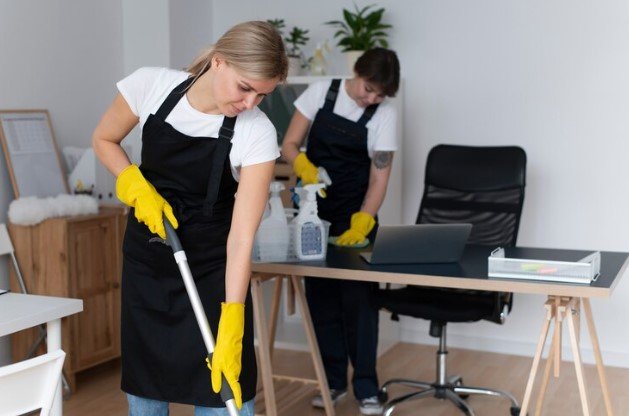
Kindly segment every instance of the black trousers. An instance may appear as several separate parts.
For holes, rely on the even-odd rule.
[[[328,382],[331,389],[347,389],[348,362],[350,361],[354,370],[352,380],[352,384],[355,397],[359,400],[379,394],[376,370],[378,335],[378,309],[373,306],[373,297],[378,286],[377,283],[356,281],[307,277],[305,282],[306,294]]]

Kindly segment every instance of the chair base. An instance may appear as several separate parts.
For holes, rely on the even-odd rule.
[[[480,394],[508,398],[511,402],[510,415],[519,415],[520,409],[517,401],[509,392],[479,387],[464,386],[462,377],[457,375],[448,377],[447,372],[446,358],[448,353],[446,345],[447,323],[431,320],[430,335],[439,338],[439,346],[436,356],[436,372],[437,378],[435,382],[431,383],[406,379],[393,379],[386,382],[382,387],[380,391],[381,396],[387,401],[384,411],[384,416],[391,416],[396,405],[403,402],[432,396],[436,398],[449,400],[467,416],[475,416],[474,410],[464,401],[468,396]],[[389,401],[387,390],[391,384],[398,384],[421,389],[420,391],[404,395]]]
[[[520,412],[520,408],[516,400],[510,393],[498,390],[479,387],[464,386],[460,376],[451,376],[446,384],[433,383],[404,379],[393,379],[386,382],[382,387],[380,393],[385,399],[388,395],[387,389],[391,384],[399,384],[411,387],[422,389],[422,390],[404,395],[387,401],[383,415],[386,416],[391,416],[396,406],[402,402],[419,399],[426,397],[434,397],[440,399],[446,399],[450,401],[464,414],[468,416],[475,416],[475,413],[465,400],[470,395],[486,395],[500,397],[505,397],[511,401],[510,414],[513,416],[518,416]]]

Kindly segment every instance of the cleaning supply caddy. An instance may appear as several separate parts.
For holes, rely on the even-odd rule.
[[[273,182],[270,187],[270,199],[254,241],[253,261],[261,262],[319,260],[325,258],[327,251],[327,245],[330,223],[319,218],[317,214],[317,205],[316,198],[317,192],[324,188],[326,184],[307,185],[302,188],[296,188],[295,192],[302,198],[299,211],[289,208],[283,208],[279,194],[285,188],[280,182]]]

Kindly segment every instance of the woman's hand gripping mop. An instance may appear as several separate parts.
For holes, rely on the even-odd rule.
[[[215,349],[214,339],[195,284],[190,269],[188,265],[186,256],[176,233],[169,221],[165,217],[164,224],[166,232],[166,242],[173,250],[175,258],[184,281],[187,292],[208,353],[208,362],[212,362],[212,355]],[[222,381],[220,391],[220,396],[225,404],[230,416],[238,416],[239,412],[235,402],[234,395],[224,375],[221,375]]]

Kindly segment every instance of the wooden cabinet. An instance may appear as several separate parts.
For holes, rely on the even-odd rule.
[[[83,313],[62,320],[62,348],[67,354],[64,366],[66,378],[73,390],[75,386],[75,373],[120,356],[120,306],[121,250],[126,217],[123,208],[101,208],[99,214],[49,219],[37,225],[28,227],[9,224],[9,230],[28,291],[33,294],[78,298],[84,301]],[[37,335],[37,329],[21,332],[12,336],[13,360],[24,359]],[[12,290],[19,291],[15,277],[11,275]]]

